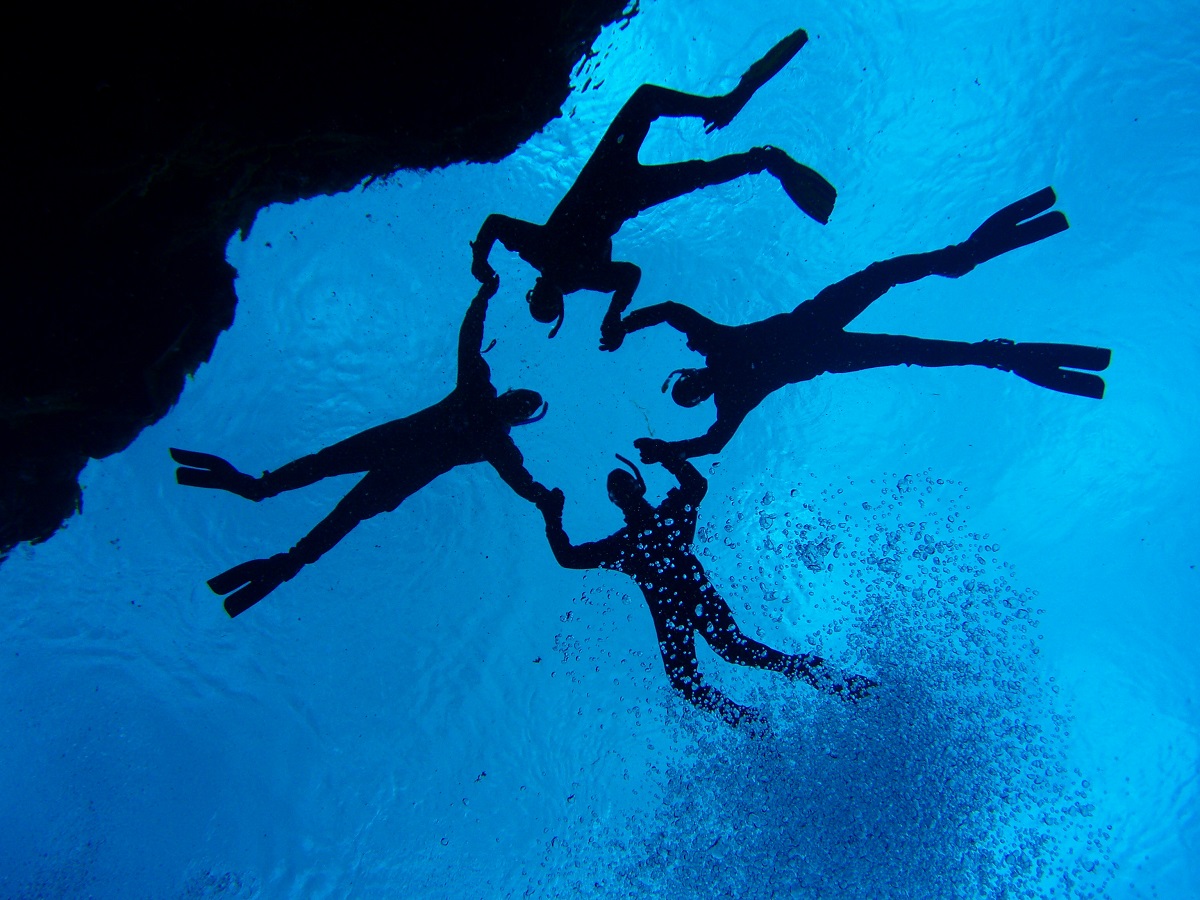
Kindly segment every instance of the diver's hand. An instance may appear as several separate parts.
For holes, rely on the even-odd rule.
[[[561,519],[565,503],[565,493],[557,487],[546,492],[536,501],[536,505],[547,519]]]
[[[639,450],[642,462],[649,464],[660,463],[674,455],[671,450],[671,444],[661,439],[646,437],[635,439],[634,446]]]
[[[471,274],[482,284],[487,285],[493,281],[498,286],[499,279],[497,274],[484,255],[480,251],[478,244],[472,240],[470,244],[472,251],[472,259]]]
[[[499,276],[489,267],[488,272],[485,277],[480,279],[481,284],[480,295],[481,299],[486,301],[491,299],[497,293],[499,286]]]
[[[607,317],[602,321],[601,328],[600,350],[610,352],[617,350],[622,344],[627,332],[624,324],[618,316],[616,317]]]
[[[723,96],[709,98],[710,108],[704,116],[704,130],[706,134],[710,134],[728,125],[748,100],[750,95],[746,91],[736,89]]]

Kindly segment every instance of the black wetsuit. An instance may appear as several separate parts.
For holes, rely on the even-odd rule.
[[[545,512],[547,537],[556,560],[567,569],[602,568],[622,572],[637,581],[652,615],[662,658],[671,685],[699,707],[713,710],[734,726],[749,713],[754,718],[757,712],[739,705],[714,688],[703,683],[696,658],[695,637],[698,633],[726,662],[773,670],[835,694],[845,690],[857,696],[871,682],[853,677],[849,684],[833,680],[820,658],[811,654],[785,654],[746,636],[739,628],[728,605],[715,589],[691,547],[695,532],[699,505],[707,490],[707,480],[689,463],[679,458],[666,458],[664,464],[680,482],[656,508],[644,503],[641,513],[627,514],[628,525],[607,538],[573,546],[563,528],[561,514]]]
[[[1095,398],[1103,397],[1104,383],[1099,376],[1067,369],[1103,370],[1111,357],[1108,349],[1064,344],[1026,343],[998,340],[969,343],[899,335],[847,332],[846,326],[895,285],[914,282],[934,274],[957,278],[988,259],[1067,229],[1067,219],[1059,211],[1024,220],[1054,204],[1054,190],[1046,188],[993,214],[966,242],[925,253],[904,255],[881,261],[825,289],[788,312],[736,327],[716,323],[683,304],[669,301],[631,312],[622,324],[630,332],[665,322],[686,335],[688,347],[706,356],[704,375],[710,384],[717,411],[716,421],[703,436],[667,443],[671,451],[690,457],[720,452],[748,413],[775,390],[828,373],[846,373],[899,365],[934,367],[975,365],[1011,371],[1028,381],[1057,391]]]
[[[208,581],[215,592],[228,595],[224,606],[231,615],[239,614],[308,564],[315,562],[363,520],[395,509],[410,495],[457,466],[488,462],[518,495],[535,503],[547,494],[546,488],[534,481],[509,433],[512,423],[503,418],[489,368],[481,353],[487,302],[497,288],[493,279],[474,297],[460,329],[458,347],[458,375],[455,389],[440,402],[412,415],[370,429],[255,478],[238,472],[223,460],[205,454],[173,450],[176,460],[186,465],[177,471],[179,483],[229,490],[255,501],[300,488],[325,478],[354,473],[366,473],[326,517],[288,552],[242,564]]]
[[[563,295],[586,289],[613,294],[602,335],[602,349],[616,349],[623,337],[618,316],[628,305],[640,279],[640,270],[634,263],[612,260],[612,239],[624,223],[645,210],[707,186],[720,184],[767,169],[782,180],[797,203],[818,221],[827,221],[837,193],[818,173],[798,163],[776,148],[758,148],[709,160],[696,160],[652,166],[639,163],[638,153],[652,123],[659,117],[697,117],[719,125],[727,122],[765,80],[779,70],[807,39],[801,30],[787,37],[745,75],[737,90],[720,97],[703,97],[649,84],[640,86],[622,107],[573,184],[543,226],[495,213],[486,218],[474,243],[474,270],[477,276],[489,270],[487,259],[496,239],[546,276]]]

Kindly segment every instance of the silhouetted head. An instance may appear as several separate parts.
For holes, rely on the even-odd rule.
[[[527,292],[526,299],[532,316],[538,321],[544,323],[556,323],[550,333],[551,338],[555,336],[561,326],[564,315],[564,302],[563,293],[550,281],[544,276],[540,276],[536,280],[533,288]]]
[[[634,505],[643,498],[646,492],[646,485],[640,472],[634,464],[617,453],[617,458],[628,466],[632,472],[624,469],[614,469],[608,474],[606,484],[609,497],[612,502],[624,511],[628,511]]]
[[[528,424],[542,419],[548,410],[548,403],[544,403],[542,396],[538,392],[527,389],[511,389],[498,396],[495,401],[500,419],[511,427]]]
[[[670,385],[672,398],[678,405],[689,408],[696,406],[713,395],[714,387],[711,374],[707,368],[700,369],[681,369],[673,371],[661,387],[664,394]],[[671,379],[677,375],[680,377],[671,386]]]

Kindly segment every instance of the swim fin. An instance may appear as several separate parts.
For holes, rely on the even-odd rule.
[[[783,151],[773,147],[765,147],[772,157],[766,169],[778,179],[782,187],[799,209],[821,224],[827,224],[837,199],[837,191],[826,179],[814,170],[795,161]]]
[[[176,482],[182,485],[229,491],[247,499],[258,501],[266,496],[258,479],[239,471],[227,461],[215,455],[170,447],[171,458],[182,465],[176,471]]]
[[[1111,360],[1111,349],[1077,345],[1045,343],[1021,343],[1015,345],[1017,360],[1012,369],[1013,373],[1034,384],[1059,392],[1102,400],[1105,392],[1105,383],[1101,377],[1089,372],[1106,370]],[[1072,371],[1077,369],[1089,370],[1088,372]]]
[[[240,564],[208,580],[209,587],[215,594],[229,594],[223,603],[229,617],[235,617],[251,607],[284,582],[291,579],[299,570],[300,566],[286,554],[277,554],[267,559],[259,559]]]
[[[804,28],[799,28],[780,40],[761,58],[751,65],[741,78],[735,90],[746,91],[751,95],[783,69],[807,42],[808,36]]]
[[[1005,207],[991,216],[972,233],[966,244],[972,251],[972,257],[976,265],[1023,246],[1037,242],[1068,229],[1069,223],[1065,215],[1060,211],[1045,213],[1057,200],[1053,187],[1049,186]]]
[[[805,29],[798,29],[776,43],[765,55],[750,66],[733,89],[721,99],[721,112],[710,120],[706,128],[709,133],[728,124],[763,85],[781,71],[808,41]]]

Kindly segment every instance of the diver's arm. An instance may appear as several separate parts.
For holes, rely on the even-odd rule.
[[[482,283],[481,288],[471,302],[465,315],[460,329],[457,352],[458,358],[458,373],[457,382],[460,388],[473,381],[485,382],[490,381],[490,370],[481,353],[488,302],[498,289],[498,278],[493,272],[490,277]]]
[[[681,455],[669,453],[664,453],[661,463],[679,482],[681,490],[681,498],[684,502],[698,505],[707,492],[708,483],[704,476],[685,458]]]
[[[647,462],[664,462],[668,456],[675,455],[684,459],[719,453],[734,435],[750,409],[737,408],[733,411],[722,411],[718,405],[717,418],[707,432],[694,438],[675,441],[655,441],[651,439],[640,439],[634,442],[641,450],[643,441],[652,447],[648,455],[643,449],[643,460]]]
[[[627,330],[620,316],[632,301],[634,293],[640,281],[641,271],[637,265],[623,260],[609,264],[607,278],[597,281],[594,286],[597,290],[612,291],[612,297],[608,308],[602,320],[600,350],[615,351],[623,341]]]
[[[547,538],[556,561],[564,568],[579,569],[597,568],[609,561],[615,554],[613,549],[608,546],[612,538],[579,545],[572,545],[563,527],[562,514],[564,496],[561,490],[557,488],[547,492],[545,498],[537,504],[545,520]]]
[[[712,426],[704,434],[691,439],[674,442],[671,445],[682,457],[689,458],[719,453],[732,438],[745,415],[744,413],[735,417],[731,416],[723,416],[718,410],[718,415]]]
[[[716,327],[716,323],[687,306],[675,301],[667,301],[638,309],[627,315],[623,321],[624,330],[627,334],[663,323],[667,324],[684,335],[689,348],[702,353],[709,353],[709,343],[707,339]]]
[[[524,258],[526,249],[536,242],[542,227],[526,221],[499,214],[492,213],[486,218],[472,244],[472,274],[483,283],[489,276],[494,277],[495,273],[488,260],[494,244],[498,239],[508,250],[516,252]]]
[[[510,437],[502,440],[497,440],[489,450],[486,458],[502,479],[519,497],[536,504],[540,503],[550,492],[545,486],[535,481],[524,465],[522,453]]]

